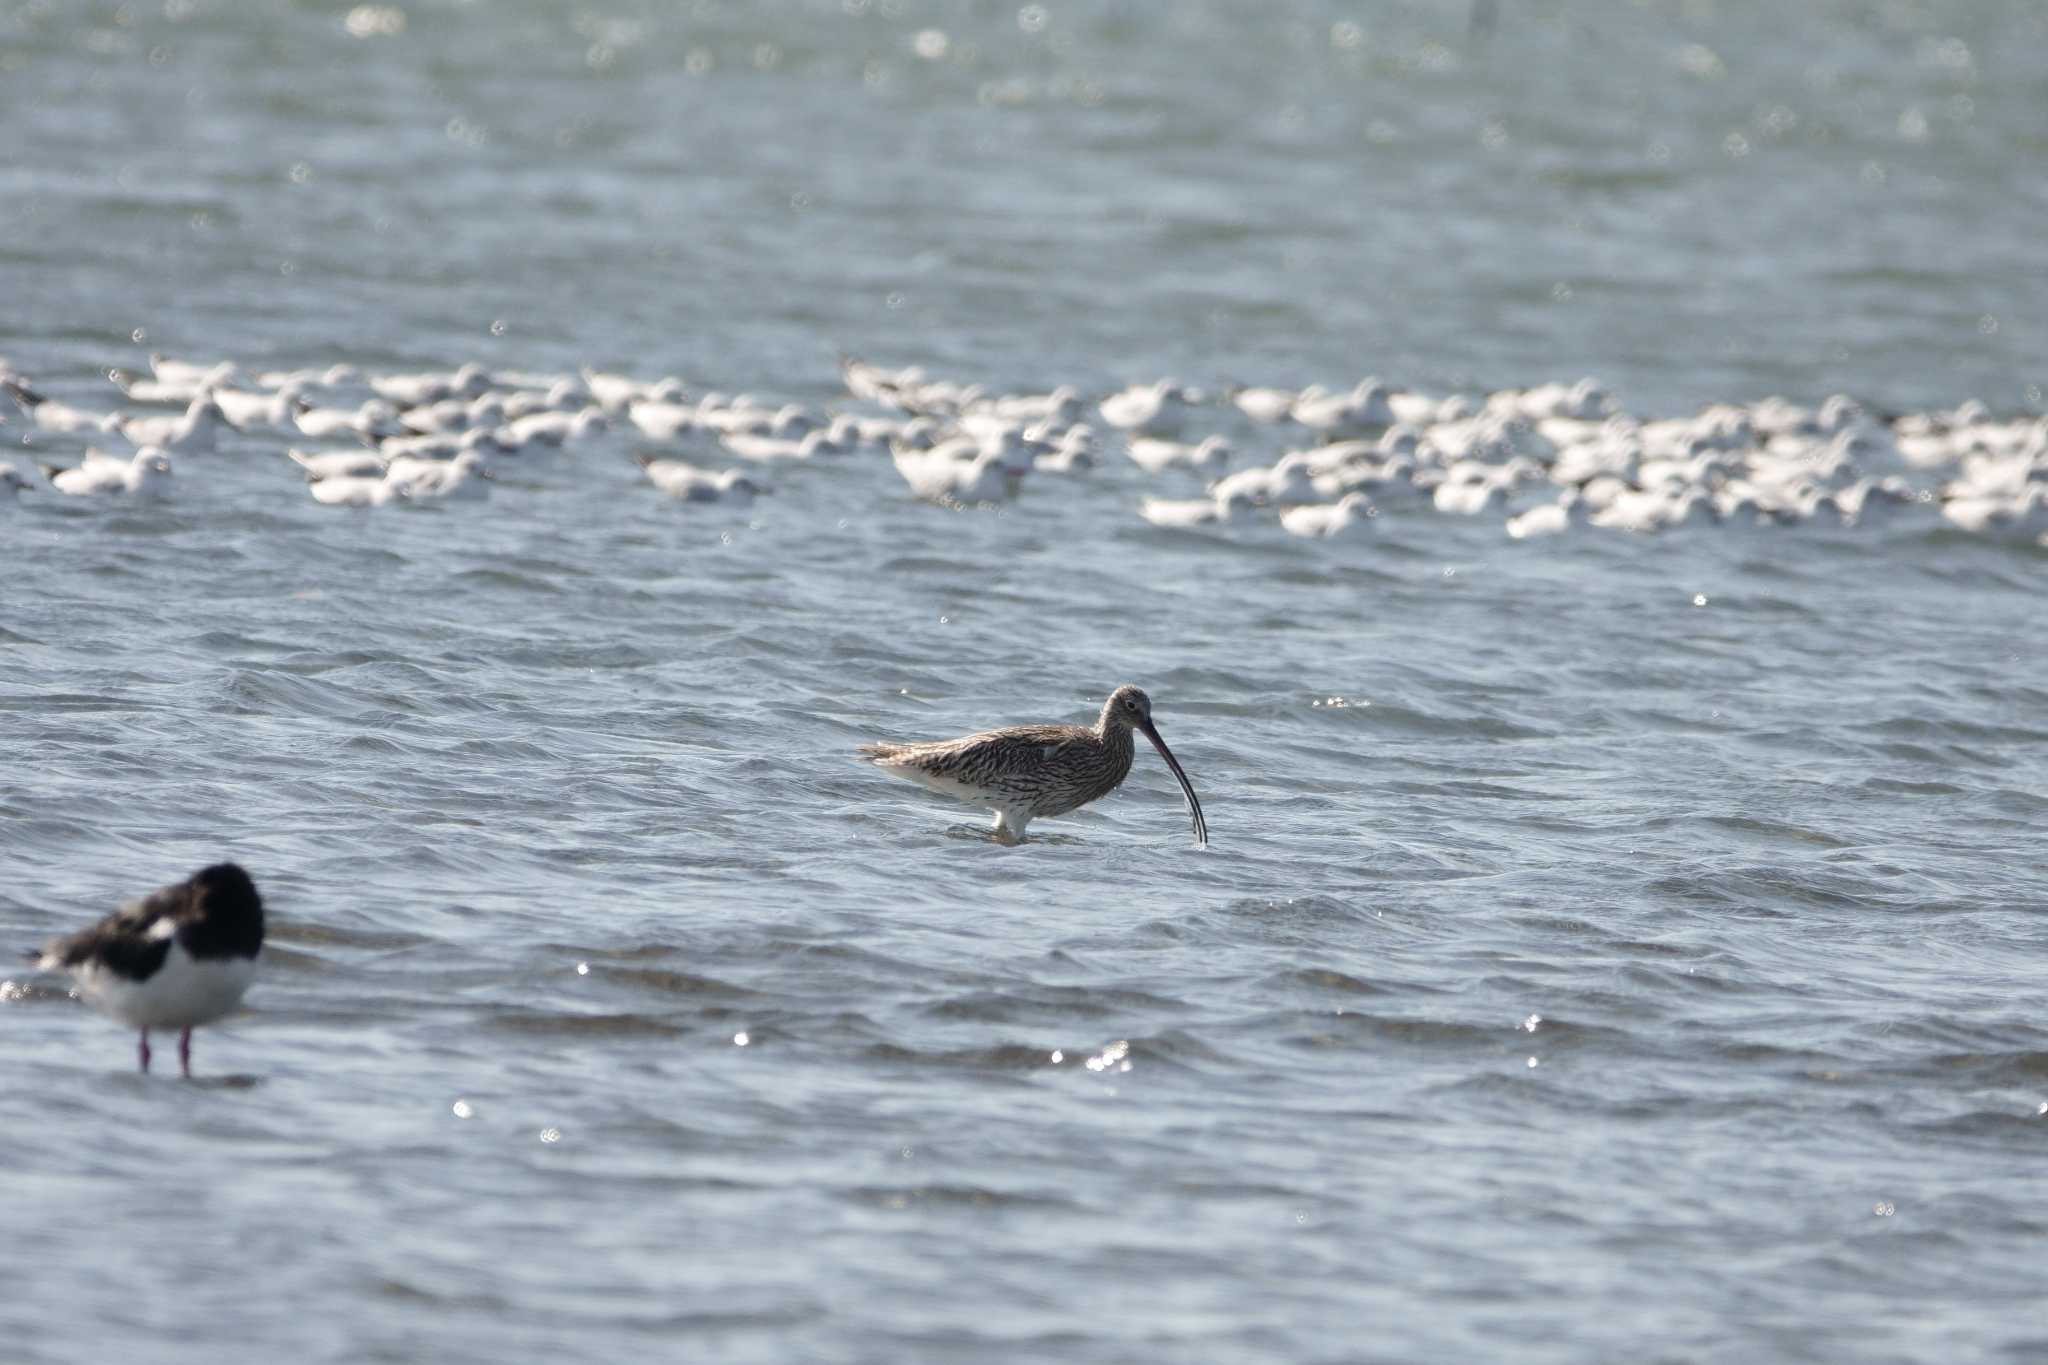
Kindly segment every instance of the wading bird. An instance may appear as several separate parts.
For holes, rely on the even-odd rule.
[[[191,1029],[224,1017],[238,1006],[253,979],[265,932],[261,898],[247,873],[231,862],[205,868],[185,881],[150,893],[84,930],[52,940],[35,958],[43,969],[69,971],[83,1000],[139,1032],[139,1069],[148,1072],[151,1055],[148,1038],[150,1028],[178,1028],[180,1073],[189,1077]]]
[[[994,834],[998,843],[1019,844],[1031,819],[1065,814],[1116,789],[1128,775],[1134,758],[1133,729],[1144,734],[1164,758],[1186,797],[1198,846],[1207,844],[1206,824],[1200,803],[1186,775],[1153,724],[1148,694],[1135,686],[1123,684],[1110,695],[1094,725],[1021,725],[977,733],[950,740],[906,743],[883,742],[862,746],[861,754],[883,770],[949,796],[995,810]]]

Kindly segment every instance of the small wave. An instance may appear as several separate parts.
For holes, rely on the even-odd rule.
[[[1892,795],[1909,796],[1950,796],[1962,794],[1966,789],[1949,783],[1935,781],[1915,782],[1883,777],[1871,777],[1858,784],[1859,790]]]
[[[659,995],[696,1002],[715,1001],[725,1003],[766,999],[763,993],[703,975],[671,969],[646,967],[627,967],[612,965],[604,968],[600,975],[602,980]]]
[[[287,643],[250,636],[227,630],[211,630],[194,637],[190,643],[198,648],[221,653],[276,653],[289,651],[297,647]]]
[[[1286,970],[1261,978],[1258,984],[1262,989],[1282,994],[1297,993],[1317,996],[1351,998],[1386,995],[1392,992],[1387,988],[1335,969],[1306,967]]]
[[[999,1023],[1049,1023],[1151,1010],[1168,1012],[1186,1007],[1182,1002],[1140,991],[1125,989],[1037,986],[1013,990],[980,990],[939,1000],[924,1006],[921,1012],[929,1017]]]
[[[338,717],[352,715],[362,710],[362,701],[346,689],[300,674],[268,668],[229,668],[216,693],[223,708],[233,714],[274,716],[279,714],[312,717]]]
[[[840,1197],[850,1202],[874,1208],[897,1210],[916,1208],[976,1209],[1078,1209],[1083,1206],[1065,1195],[1040,1191],[1002,1190],[980,1185],[960,1184],[929,1184],[906,1186],[860,1186],[840,1191]]]
[[[528,1036],[618,1038],[676,1036],[685,1033],[685,1029],[671,1021],[634,1013],[576,1014],[549,1012],[500,1010],[485,1015],[478,1021],[481,1027],[494,1031]]]
[[[500,588],[524,594],[558,596],[565,590],[544,578],[507,569],[482,568],[459,571],[451,576],[451,581],[468,586],[487,588]]]
[[[1058,1048],[1017,1044],[1002,1044],[956,1049],[915,1049],[892,1042],[870,1044],[864,1051],[865,1056],[880,1063],[954,1070],[993,1072],[1017,1072],[1047,1068],[1055,1065],[1049,1059]]]

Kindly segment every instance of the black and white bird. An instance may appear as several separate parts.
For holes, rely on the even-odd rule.
[[[154,891],[82,931],[50,941],[36,958],[43,969],[69,971],[82,999],[139,1032],[139,1068],[147,1073],[150,1063],[149,1030],[180,1029],[179,1054],[181,1074],[189,1077],[191,1030],[229,1014],[238,1006],[254,977],[264,936],[264,916],[260,894],[244,870],[231,862],[207,867],[183,882]]]

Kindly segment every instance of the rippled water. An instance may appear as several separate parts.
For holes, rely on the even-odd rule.
[[[1415,517],[1366,546],[1164,532],[1135,517],[1147,481],[1123,461],[985,514],[913,504],[875,463],[815,461],[747,511],[677,506],[645,487],[618,440],[520,464],[488,505],[365,517],[312,505],[257,439],[185,462],[167,506],[1,506],[0,932],[20,946],[228,852],[257,872],[277,921],[250,1014],[199,1037],[200,1085],[131,1075],[128,1039],[23,974],[6,995],[4,1337],[16,1359],[961,1359],[2023,1359],[2041,1353],[2048,1031],[2039,1014],[2048,758],[2041,550],[1941,531],[1749,530],[1508,543],[1494,518]],[[1511,4],[1477,36],[1465,5],[659,5],[441,4],[354,13],[337,6],[9,6],[0,16],[2,354],[72,401],[111,401],[95,370],[151,350],[264,363],[611,365],[823,403],[840,348],[1001,384],[1388,378],[1436,387],[1599,375],[1635,408],[1846,389],[1883,404],[2039,405],[2048,275],[2038,268],[2048,91],[2034,6]],[[1124,792],[1005,851],[978,836],[982,818],[856,766],[856,743],[1087,714],[1119,681],[1143,683],[1208,809],[1215,843],[1194,852],[1171,778],[1147,753]]]

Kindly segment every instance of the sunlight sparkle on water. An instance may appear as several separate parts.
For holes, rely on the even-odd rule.
[[[1085,1064],[1090,1071],[1100,1072],[1108,1070],[1114,1067],[1122,1071],[1127,1071],[1131,1068],[1128,1060],[1129,1044],[1127,1040],[1119,1040],[1104,1048],[1102,1052],[1088,1058]]]

